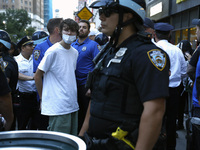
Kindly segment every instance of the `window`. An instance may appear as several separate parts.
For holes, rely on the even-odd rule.
[[[196,49],[197,43],[196,30],[195,26],[194,28],[190,28],[190,41],[192,45],[192,48],[195,49]]]
[[[14,5],[12,5],[12,9],[15,9]]]
[[[15,0],[11,0],[12,3],[15,3]]]
[[[31,2],[29,2],[29,6],[31,6]]]
[[[187,40],[188,38],[188,29],[183,29],[182,32],[182,40]]]
[[[175,43],[173,44],[178,44],[180,41],[180,30],[176,30],[178,31],[175,31]]]
[[[8,3],[8,0],[3,0],[3,3]]]
[[[29,4],[27,3],[29,2],[25,1],[25,5]]]
[[[22,5],[23,4],[23,0],[21,0]]]

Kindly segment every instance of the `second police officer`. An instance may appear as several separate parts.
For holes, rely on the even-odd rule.
[[[12,101],[13,103],[14,119],[11,129],[11,130],[15,130],[16,126],[16,119],[18,115],[18,106],[19,102],[15,101],[16,99],[15,94],[16,96],[16,87],[18,79],[18,67],[17,63],[12,56],[9,55],[9,50],[11,46],[11,40],[9,35],[6,31],[2,30],[0,30],[0,59],[3,58],[3,63],[5,70],[5,74],[9,85],[11,89]]]
[[[143,31],[143,21],[145,17],[145,11],[146,5],[144,0],[102,0],[93,2],[90,7],[99,9],[99,15],[101,22],[102,32],[111,37],[110,41],[94,60],[96,65],[93,71],[89,74],[87,85],[91,90],[91,100],[85,121],[79,135],[85,137],[88,149],[121,149],[152,150],[159,136],[162,123],[162,119],[165,111],[165,100],[168,95],[169,73],[169,57],[164,51],[155,46]]]

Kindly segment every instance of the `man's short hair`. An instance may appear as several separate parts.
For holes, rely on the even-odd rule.
[[[90,22],[87,20],[80,20],[79,24],[80,23],[82,22],[87,24],[88,26],[88,30],[90,30]]]
[[[170,31],[162,31],[164,32],[160,31],[155,31],[156,35],[159,40],[169,40],[170,35]]]
[[[60,31],[64,30],[63,29],[64,24],[66,24],[69,28],[71,31],[75,31],[77,34],[78,36],[79,31],[78,33],[79,27],[79,26],[77,22],[72,19],[69,18],[64,20],[61,22],[59,29],[60,27]]]
[[[49,20],[47,25],[47,29],[50,35],[52,34],[55,28],[60,26],[60,24],[63,19],[61,18],[53,18]]]

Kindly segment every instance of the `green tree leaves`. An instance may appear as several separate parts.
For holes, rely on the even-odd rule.
[[[27,11],[23,9],[13,10],[15,9],[7,9],[6,12],[2,13],[0,13],[0,29],[2,29],[8,32],[10,35],[13,42],[18,42],[16,41],[26,35],[32,36],[32,35],[35,30],[36,29],[27,25],[30,25],[31,23],[31,18],[29,16]]]

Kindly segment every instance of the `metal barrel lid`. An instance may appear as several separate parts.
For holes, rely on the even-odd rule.
[[[33,150],[86,150],[86,145],[83,140],[75,136],[68,134],[52,131],[44,131],[24,130],[20,130],[18,131],[10,131],[0,132],[0,150],[26,150],[24,149]]]

